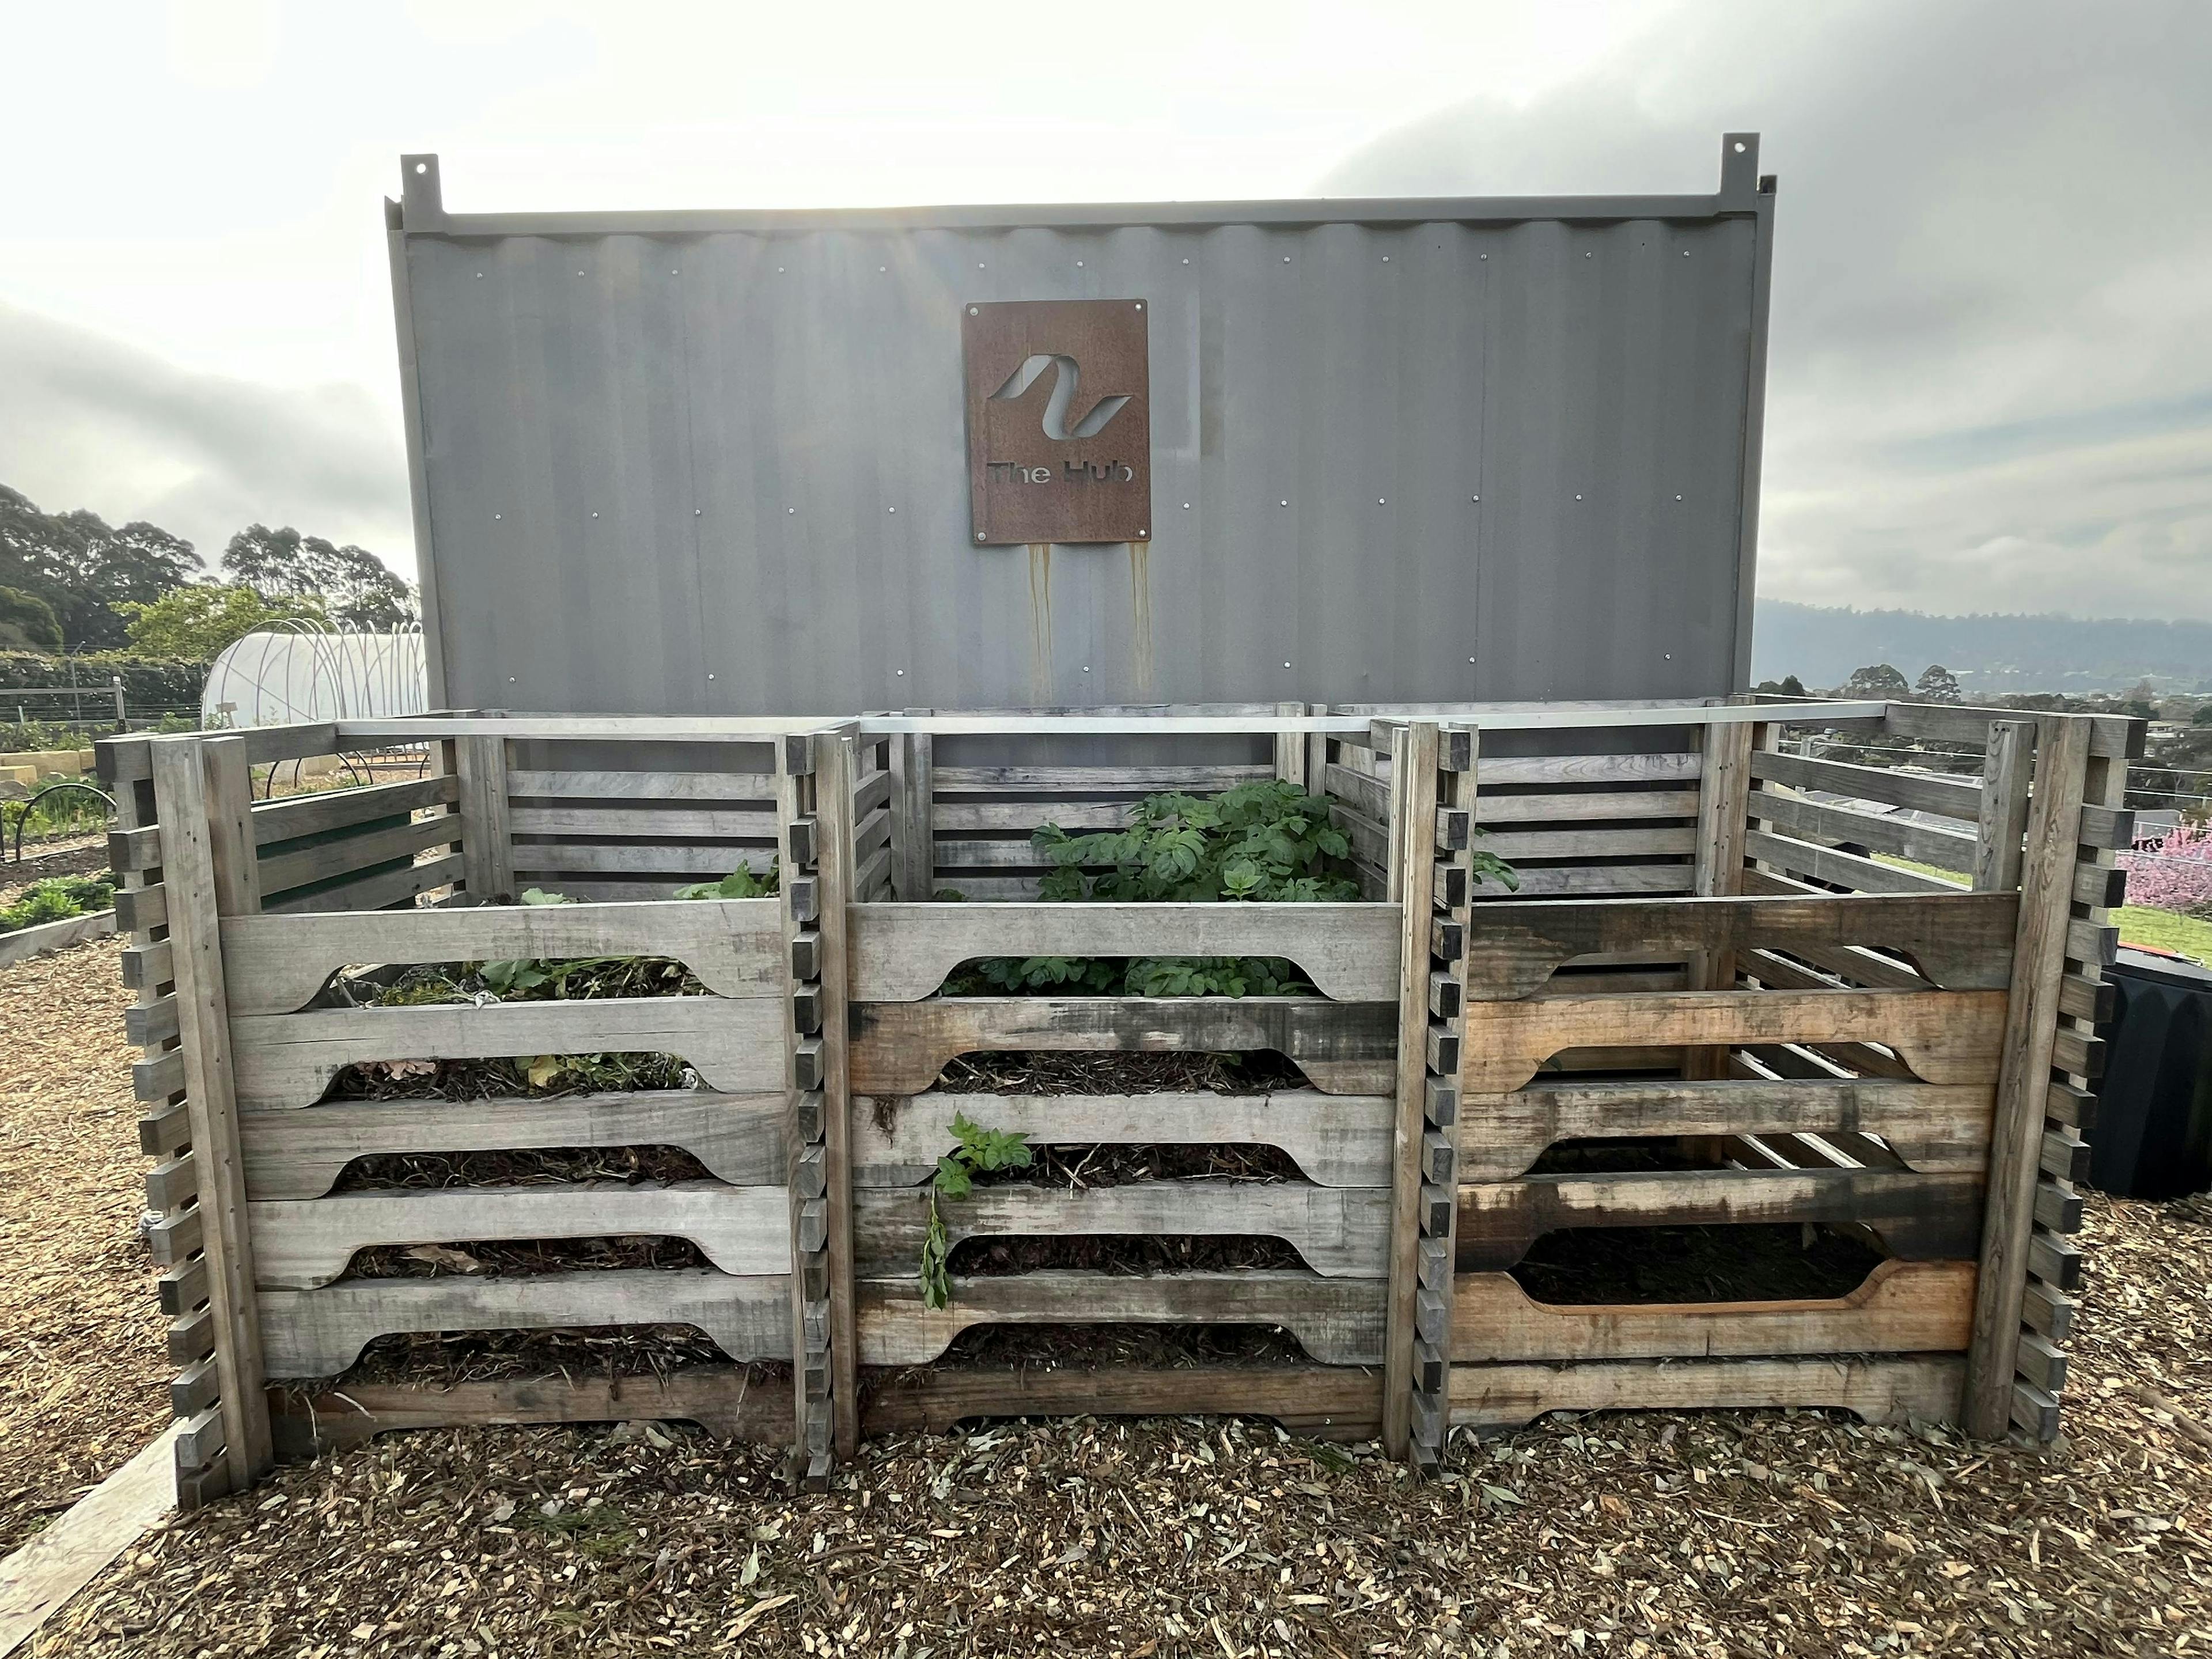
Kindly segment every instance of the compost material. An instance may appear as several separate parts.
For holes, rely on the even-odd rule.
[[[710,1172],[690,1153],[672,1146],[642,1146],[597,1148],[551,1148],[452,1153],[397,1153],[365,1156],[349,1164],[332,1189],[337,1192],[488,1186],[544,1186],[598,1181],[665,1183],[711,1179]]]
[[[1017,1094],[1126,1094],[1191,1091],[1246,1094],[1310,1086],[1297,1068],[1278,1052],[1146,1054],[1042,1050],[973,1053],[950,1061],[934,1085],[945,1092]]]
[[[1277,1237],[1229,1235],[1067,1235],[1026,1237],[981,1237],[962,1240],[950,1253],[947,1270],[954,1275],[999,1276],[1047,1270],[1085,1270],[1126,1275],[1259,1269],[1296,1270],[1306,1265],[1294,1247]]]

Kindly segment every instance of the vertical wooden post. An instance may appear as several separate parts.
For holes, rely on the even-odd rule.
[[[1729,896],[1741,894],[1751,789],[1750,756],[1766,730],[1763,722],[1709,723],[1700,732],[1701,771],[1692,891],[1701,896]],[[1691,951],[1686,961],[1686,989],[1726,990],[1735,984],[1736,968],[1733,951]],[[1684,1078],[1705,1080],[1724,1079],[1729,1072],[1728,1053],[1708,1047],[1683,1050]],[[1712,1151],[1717,1164],[1723,1142],[1716,1139],[1697,1138]]]
[[[471,735],[454,739],[459,805],[464,885],[474,904],[512,901],[515,884],[507,779],[507,740],[501,737]]]
[[[1314,787],[1309,781],[1308,734],[1297,732],[1280,732],[1274,735],[1274,763],[1276,776],[1280,781],[1295,783],[1312,793]],[[1303,717],[1307,711],[1305,703],[1287,702],[1276,704],[1276,714],[1289,717]]]
[[[1376,738],[1387,737],[1391,764],[1391,897],[1401,904],[1401,981],[1382,1435],[1387,1455],[1402,1459],[1409,1453],[1419,1287],[1423,1139],[1426,1123],[1431,1024],[1427,1001],[1434,901],[1426,884],[1435,860],[1439,733],[1434,722],[1408,724],[1376,722]]]
[[[890,753],[893,898],[905,902],[927,902],[934,893],[933,800],[933,738],[928,733],[904,733],[892,741]],[[907,709],[907,715],[927,714],[930,709]]]
[[[212,1322],[225,1462],[234,1491],[246,1490],[273,1462],[251,1236],[248,1229],[219,927],[221,915],[247,913],[259,906],[251,821],[251,783],[242,738],[160,738],[151,744],[154,789],[163,833],[164,879],[209,1305]]]
[[[857,1316],[854,1298],[848,1002],[847,907],[852,901],[854,878],[853,798],[858,731],[849,726],[815,736],[816,812],[819,832],[823,1112],[825,1147],[830,1321],[830,1401],[836,1454],[846,1460],[856,1455],[859,1434]]]
[[[1425,1036],[1415,1326],[1411,1382],[1410,1448],[1417,1467],[1432,1472],[1440,1463],[1449,1429],[1453,1347],[1452,1304],[1455,1266],[1461,1079],[1465,1062],[1466,967],[1474,943],[1472,845],[1475,833],[1479,732],[1447,726],[1439,733],[1439,805],[1434,816],[1433,860],[1428,910],[1429,951],[1423,994],[1429,1018]]]
[[[2033,757],[2035,728],[2031,721],[1995,720],[1990,722],[1972,873],[1972,886],[1978,891],[2011,891],[2021,885],[2024,836],[2028,813],[2030,772]]]
[[[786,1036],[789,1071],[785,1133],[790,1220],[794,1433],[791,1467],[795,1478],[816,1487],[827,1483],[831,1468],[828,1230],[820,988],[819,882],[811,870],[820,847],[814,816],[813,744],[808,737],[785,735],[776,740],[775,772],[781,872],[779,898],[784,937],[788,942]]]
[[[1328,793],[1327,781],[1330,737],[1327,732],[1317,731],[1306,734],[1306,786],[1310,793],[1324,796]],[[1316,715],[1326,715],[1328,712],[1328,704],[1307,704],[1307,713]]]
[[[1969,1433],[1985,1439],[2002,1436],[2010,1419],[2046,1100],[2049,1092],[2091,731],[2089,720],[2057,716],[2039,719],[2011,983],[1996,1102],[1981,1252],[1961,1420]]]

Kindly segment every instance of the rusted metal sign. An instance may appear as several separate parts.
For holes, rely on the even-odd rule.
[[[1140,542],[1151,539],[1147,307],[1141,299],[975,302],[963,307],[973,538],[978,544]]]

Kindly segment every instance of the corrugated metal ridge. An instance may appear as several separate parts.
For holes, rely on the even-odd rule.
[[[426,153],[402,156],[403,198],[395,216],[405,233],[461,238],[508,236],[690,235],[718,232],[787,233],[880,230],[1030,228],[1079,229],[1142,226],[1202,228],[1234,224],[1302,226],[1343,223],[1375,225],[1434,222],[1509,224],[1545,220],[1585,223],[1644,220],[1696,221],[1753,215],[1757,210],[1757,134],[1723,134],[1722,187],[1711,195],[1567,196],[1371,198],[1325,198],[1231,202],[988,204],[852,209],[700,210],[450,215],[443,207],[438,156]]]

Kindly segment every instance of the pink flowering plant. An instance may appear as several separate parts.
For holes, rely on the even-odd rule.
[[[2128,872],[2126,902],[2131,905],[2199,915],[2212,915],[2212,826],[2184,822],[2159,841],[2140,842],[2133,852],[2121,854],[2119,862]]]

